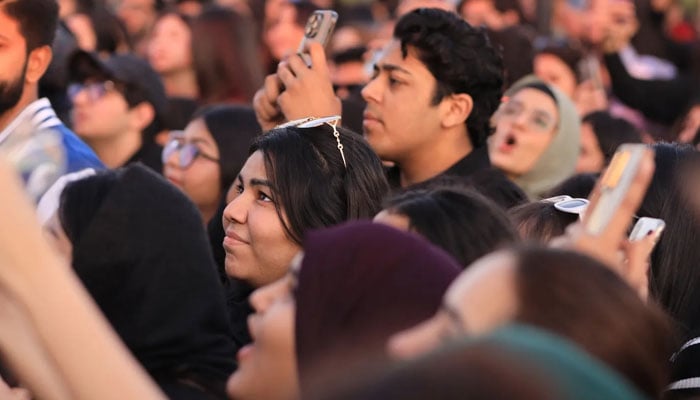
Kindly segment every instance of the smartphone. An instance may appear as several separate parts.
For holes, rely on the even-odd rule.
[[[338,14],[332,10],[318,10],[313,12],[307,21],[305,28],[304,35],[297,52],[304,60],[308,66],[311,66],[311,60],[309,55],[308,46],[310,42],[317,42],[325,47],[330,39],[338,19]]]
[[[598,59],[593,55],[587,55],[581,59],[578,66],[579,70],[579,74],[582,82],[590,80],[594,86],[595,89],[600,90],[604,90],[602,78],[600,68],[600,63]]]
[[[603,232],[616,212],[628,190],[640,166],[644,155],[648,147],[644,144],[622,144],[618,148],[601,180],[600,197],[595,205],[586,209],[586,215],[584,219],[584,227],[589,233],[597,235]]]
[[[646,217],[640,217],[629,236],[629,241],[635,241],[640,240],[647,236],[650,232],[655,235],[659,234],[664,230],[665,226],[665,222],[661,219]]]

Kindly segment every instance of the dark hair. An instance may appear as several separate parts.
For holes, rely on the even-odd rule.
[[[288,4],[294,7],[296,11],[296,18],[295,20],[296,24],[304,28],[307,22],[307,21],[313,12],[320,8],[312,2],[305,0],[299,1],[290,1]]]
[[[125,46],[131,51],[132,45],[129,35],[123,22],[116,16],[103,6],[96,6],[87,14],[92,24],[96,39],[96,52],[106,52],[111,55],[117,52],[121,46]]]
[[[574,198],[588,198],[594,187],[599,177],[599,173],[583,173],[571,176],[553,188],[544,196],[545,198],[563,195],[568,195]]]
[[[58,21],[58,3],[54,0],[0,0],[0,10],[19,23],[19,29],[26,42],[26,48],[28,53],[39,47],[46,46],[51,46],[56,32]]]
[[[526,30],[522,30],[519,26],[494,31],[494,30],[487,31],[493,44],[502,54],[504,66],[504,88],[507,88],[522,78],[533,73],[533,64],[534,52],[531,39]],[[525,21],[524,17],[521,17],[521,21]]]
[[[503,65],[502,58],[492,45],[484,31],[473,27],[453,13],[437,9],[421,8],[408,13],[399,20],[394,31],[394,37],[400,41],[403,58],[408,56],[409,47],[416,50],[418,57],[436,79],[437,83],[432,105],[438,104],[444,97],[457,93],[468,93],[473,99],[473,108],[466,121],[467,130],[473,146],[478,147],[484,144],[491,131],[489,120],[501,101],[503,80]]]
[[[553,238],[558,237],[564,234],[567,227],[578,220],[578,215],[560,211],[555,208],[553,203],[542,201],[536,201],[511,208],[508,212],[512,222],[523,240],[546,244],[550,242]]]
[[[258,123],[253,110],[249,107],[237,105],[223,105],[219,104],[202,108],[195,113],[191,120],[201,118],[219,148],[220,181],[221,193],[226,193],[247,160],[248,150],[252,141],[262,130]]]
[[[449,188],[432,190],[419,190],[409,191],[389,199],[383,207],[390,213],[403,215],[409,218],[409,229],[423,236],[431,242],[447,251],[465,268],[478,258],[495,250],[499,247],[517,241],[517,235],[504,211],[490,203],[486,198],[474,191]]]
[[[604,157],[605,166],[609,163],[617,148],[620,144],[627,143],[642,143],[642,138],[637,128],[626,120],[614,117],[606,111],[597,111],[586,115],[581,122],[590,124],[598,142],[600,150]]]
[[[651,398],[658,398],[668,382],[668,358],[676,346],[671,327],[663,312],[652,303],[645,304],[633,290],[612,270],[590,257],[569,251],[532,247],[524,247],[514,250],[517,268],[515,282],[518,299],[518,307],[514,320],[520,322],[541,327],[571,340],[588,352],[616,370]]]
[[[542,54],[547,54],[555,56],[563,62],[571,71],[576,79],[577,83],[580,83],[582,78],[580,72],[579,64],[583,58],[583,54],[581,50],[572,43],[565,41],[558,41],[544,37],[540,37],[535,42],[535,56]]]
[[[700,263],[700,248],[691,242],[700,236],[700,225],[693,215],[694,210],[684,194],[684,190],[698,190],[686,187],[685,174],[680,173],[684,164],[697,158],[697,153],[692,146],[667,143],[654,144],[656,168],[644,200],[636,215],[643,217],[651,217],[663,219],[666,223],[666,228],[652,254],[649,281],[649,293],[678,323],[683,335],[687,335],[700,328],[700,302],[698,298],[698,288],[700,288],[700,276],[697,272],[697,268]]]
[[[343,165],[343,160],[330,127],[324,126],[312,128],[301,128],[291,127],[274,129],[256,139],[250,149],[250,154],[259,151],[263,152],[267,173],[272,183],[276,209],[290,239],[301,245],[304,234],[309,230],[332,226],[348,220],[371,219],[381,208],[381,201],[388,192],[388,185],[380,160],[361,136],[342,127],[338,128],[347,166]],[[288,223],[282,217],[282,209],[286,215]]]
[[[217,6],[208,6],[192,22],[192,53],[197,82],[200,92],[200,99],[205,104],[236,101],[242,103],[249,103],[252,99],[255,92],[262,84],[263,77],[258,45],[252,32],[256,31],[254,21],[230,9]]]

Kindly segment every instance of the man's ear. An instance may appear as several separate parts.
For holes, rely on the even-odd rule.
[[[151,124],[155,117],[155,109],[149,102],[143,101],[129,110],[131,117],[131,122],[132,126],[141,133],[147,127]]]
[[[45,73],[52,59],[52,51],[50,46],[42,46],[33,50],[29,53],[25,78],[26,82],[34,84],[37,83]]]
[[[469,94],[463,93],[457,93],[448,96],[443,99],[443,109],[442,124],[444,128],[449,128],[459,125],[463,125],[473,110],[473,99]]]

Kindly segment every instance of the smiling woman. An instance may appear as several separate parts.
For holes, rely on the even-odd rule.
[[[300,393],[306,395],[330,374],[344,373],[351,367],[384,358],[385,343],[390,335],[414,324],[438,309],[441,295],[460,270],[459,265],[446,253],[415,236],[380,224],[356,222],[306,235],[303,246],[304,253],[295,259],[285,277],[254,292],[250,299],[256,313],[249,318],[249,326],[254,342],[238,352],[239,368],[228,381],[227,389],[230,397],[238,400],[257,399],[297,399]]]
[[[277,128],[258,138],[251,147],[249,157],[237,178],[229,195],[229,202],[223,214],[223,223],[226,234],[223,245],[226,251],[225,267],[228,275],[246,282],[256,288],[272,282],[284,275],[292,258],[300,248],[304,234],[309,230],[332,226],[351,219],[372,218],[381,208],[381,202],[388,189],[380,161],[367,144],[359,135],[335,125],[337,120],[314,127],[304,128],[291,126]]]

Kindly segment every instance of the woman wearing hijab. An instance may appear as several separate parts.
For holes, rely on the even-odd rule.
[[[368,372],[358,371],[359,379],[342,382],[323,394],[309,398],[315,400],[349,400],[353,399],[374,400],[392,399],[413,400],[436,398],[445,400],[478,399],[507,399],[538,400],[561,399],[578,400],[601,399],[634,400],[648,399],[617,372],[589,355],[578,346],[567,339],[531,325],[519,324],[510,324],[489,334],[475,338],[457,339],[435,351],[406,362]]]
[[[215,216],[220,203],[246,160],[250,143],[261,131],[252,109],[242,106],[220,105],[205,108],[196,114],[183,132],[174,132],[162,152],[163,174],[168,180],[183,191],[197,206],[205,224],[209,223]]]
[[[329,373],[344,371],[368,358],[383,357],[386,341],[390,335],[417,322],[437,309],[443,292],[460,270],[460,266],[445,253],[417,237],[380,224],[354,223],[307,234],[301,255],[297,256],[285,277],[253,293],[250,300],[257,312],[248,319],[254,342],[238,352],[239,368],[230,379],[226,388],[233,399],[270,399],[297,398],[311,389]]]
[[[199,213],[180,191],[170,185],[159,176],[139,164],[119,170],[102,173],[69,184],[62,193],[59,214],[60,223],[71,246],[72,263],[74,270],[114,329],[132,353],[165,393],[172,399],[200,399],[225,398],[224,385],[226,378],[235,368],[235,348],[226,314],[223,291],[219,282]]]
[[[557,89],[534,77],[530,76],[519,80],[506,94],[507,99],[492,117],[496,128],[488,143],[491,162],[522,189],[530,198],[537,199],[550,189],[573,174],[579,153],[580,131],[580,119],[572,101]]]

